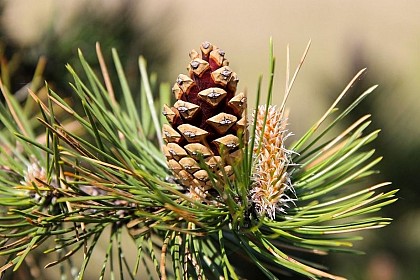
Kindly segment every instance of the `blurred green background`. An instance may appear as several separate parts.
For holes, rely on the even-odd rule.
[[[416,1],[331,1],[238,1],[213,1],[161,0],[157,1],[41,0],[34,1],[16,0],[2,0],[0,4],[0,54],[2,66],[7,65],[10,71],[10,87],[15,93],[30,81],[39,57],[44,56],[47,60],[44,78],[64,96],[71,93],[68,83],[70,79],[65,70],[66,62],[77,66],[77,49],[81,48],[89,61],[95,62],[95,42],[100,41],[105,54],[109,58],[111,46],[118,49],[130,80],[138,82],[137,57],[141,54],[147,58],[151,70],[157,72],[160,80],[173,82],[179,73],[185,72],[190,48],[198,48],[202,41],[208,40],[224,49],[232,67],[240,77],[239,88],[246,90],[252,101],[257,85],[258,76],[268,72],[268,53],[269,37],[273,37],[277,62],[274,103],[280,103],[284,91],[286,47],[290,45],[292,69],[296,66],[308,41],[312,40],[311,49],[288,102],[290,110],[290,130],[299,136],[319,118],[358,70],[367,66],[368,73],[352,90],[348,102],[373,84],[379,84],[379,88],[351,117],[356,118],[363,114],[372,113],[373,128],[381,128],[382,132],[376,144],[378,154],[386,157],[380,165],[381,173],[374,180],[390,180],[400,189],[398,202],[384,209],[384,214],[395,219],[391,225],[383,229],[362,233],[364,239],[356,247],[369,253],[363,256],[335,255],[318,260],[331,268],[332,272],[353,279],[420,279],[420,187],[417,180],[420,174],[420,19],[420,3]],[[39,272],[39,279],[55,279],[53,274]]]

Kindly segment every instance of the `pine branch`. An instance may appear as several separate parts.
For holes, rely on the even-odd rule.
[[[231,278],[240,280],[245,274],[234,258],[259,268],[268,279],[278,279],[279,275],[292,272],[312,278],[344,279],[326,272],[325,268],[301,258],[302,254],[324,255],[334,252],[358,252],[351,247],[359,238],[355,232],[380,228],[389,224],[392,220],[380,217],[380,209],[394,202],[396,190],[389,190],[389,182],[366,186],[366,179],[377,172],[374,168],[382,157],[376,157],[371,146],[380,131],[369,131],[370,116],[366,115],[343,129],[341,123],[377,86],[370,87],[341,112],[338,107],[341,99],[366,70],[360,70],[327,111],[308,131],[291,145],[286,145],[285,139],[293,137],[287,127],[286,101],[309,49],[308,45],[293,75],[290,70],[289,47],[287,53],[287,69],[284,101],[278,106],[271,104],[275,65],[273,46],[270,42],[270,68],[266,104],[260,105],[262,77],[259,82],[253,117],[247,121],[246,94],[236,92],[238,80],[221,50],[205,41],[200,48],[201,54],[192,50],[188,76],[181,74],[172,90],[177,101],[172,108],[168,84],[156,85],[156,74],[149,75],[144,57],[139,58],[140,81],[138,94],[132,94],[116,49],[112,51],[114,72],[105,64],[100,45],[96,46],[101,71],[93,70],[79,49],[79,57],[83,70],[78,74],[70,64],[67,68],[73,79],[74,102],[63,98],[47,86],[47,97],[43,98],[39,90],[32,88],[26,104],[19,103],[4,83],[0,83],[6,104],[0,104],[1,140],[0,175],[0,254],[9,258],[0,270],[18,269],[30,253],[45,243],[50,247],[44,253],[57,253],[57,259],[45,267],[62,266],[63,274],[78,266],[78,279],[83,279],[95,251],[106,230],[110,230],[99,277],[104,280],[109,272],[114,277],[136,279],[143,267],[150,276],[165,279]],[[135,246],[137,259],[132,261],[125,257],[122,244],[127,242]],[[30,103],[38,106],[36,115],[28,115],[24,109]],[[83,261],[77,265],[73,259],[78,251],[84,252]],[[330,139],[325,137],[333,128],[342,131]],[[123,238],[124,231],[129,232],[130,242]],[[114,75],[119,84],[116,88],[111,82]],[[162,109],[166,118],[159,114]]]

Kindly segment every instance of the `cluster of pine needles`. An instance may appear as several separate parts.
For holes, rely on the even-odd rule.
[[[3,75],[8,69],[2,68],[1,89],[5,102],[0,103],[0,254],[5,263],[0,266],[0,273],[17,270],[37,251],[56,256],[45,267],[59,266],[63,278],[84,279],[94,257],[101,259],[102,265],[95,275],[100,279],[139,279],[151,278],[170,279],[243,279],[250,264],[256,267],[270,280],[284,274],[297,273],[313,279],[343,279],[326,272],[326,268],[306,260],[305,255],[323,255],[333,252],[353,252],[353,242],[360,239],[354,232],[382,227],[390,223],[390,219],[381,217],[379,211],[383,206],[394,203],[396,190],[382,191],[388,182],[366,187],[366,178],[377,172],[374,167],[380,160],[368,146],[378,135],[379,130],[369,131],[370,115],[365,115],[344,129],[342,120],[377,87],[372,87],[363,92],[346,108],[339,110],[339,102],[365,71],[358,72],[323,116],[301,137],[289,137],[290,144],[280,143],[281,150],[289,159],[281,174],[287,174],[283,196],[279,196],[272,210],[259,205],[255,189],[259,177],[255,175],[255,164],[259,152],[264,146],[264,121],[257,134],[257,116],[248,124],[249,140],[241,144],[244,159],[234,168],[235,180],[226,180],[216,204],[203,203],[187,195],[183,187],[174,180],[161,150],[162,140],[161,129],[166,120],[161,113],[162,105],[170,103],[171,96],[169,84],[158,84],[156,74],[148,75],[145,58],[139,57],[139,89],[132,93],[116,50],[112,50],[113,71],[107,66],[98,43],[96,50],[100,69],[92,69],[79,50],[81,70],[78,74],[71,65],[66,65],[73,78],[71,85],[73,97],[63,97],[48,86],[36,88],[43,66],[41,62],[28,89],[28,97],[21,101],[9,90]],[[254,108],[262,108],[260,120],[267,121],[272,97],[275,61],[271,44],[270,67],[266,104],[260,104],[262,77],[259,81]],[[294,73],[290,71],[289,50],[287,56],[285,98],[279,107],[283,113],[287,98],[309,48],[309,44]],[[93,254],[98,247],[104,248],[102,256]],[[329,139],[333,129],[341,132]]]

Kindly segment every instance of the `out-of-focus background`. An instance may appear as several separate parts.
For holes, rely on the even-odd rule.
[[[367,66],[368,72],[347,98],[348,102],[371,85],[379,84],[378,90],[362,104],[353,118],[372,112],[373,128],[382,128],[380,139],[376,141],[377,153],[386,157],[380,165],[381,173],[376,180],[390,180],[400,189],[398,202],[384,209],[383,213],[395,220],[386,228],[361,234],[365,239],[357,244],[357,248],[368,253],[360,256],[338,254],[318,260],[334,273],[346,276],[350,279],[420,279],[420,186],[419,182],[420,168],[420,4],[416,1],[364,1],[360,0],[324,1],[280,1],[276,0],[256,1],[236,0],[226,1],[180,0],[176,1],[94,0],[39,0],[35,1],[15,0],[2,0],[0,4],[0,55],[3,66],[7,64],[10,70],[10,87],[16,92],[29,81],[40,56],[45,56],[47,60],[45,79],[59,92],[68,96],[71,92],[65,63],[76,64],[78,48],[82,49],[89,61],[95,62],[95,42],[99,40],[110,64],[110,48],[114,47],[118,49],[131,80],[138,80],[137,57],[141,54],[147,58],[150,69],[157,72],[160,81],[174,82],[178,74],[185,72],[190,49],[199,47],[201,42],[207,40],[224,49],[233,69],[240,77],[239,88],[245,89],[252,100],[257,86],[258,75],[268,72],[269,37],[273,37],[277,62],[274,103],[280,103],[284,91],[286,47],[290,45],[292,69],[297,65],[308,41],[312,40],[311,49],[288,102],[290,110],[290,130],[300,136],[326,110],[356,72]],[[51,275],[43,273],[39,278],[54,279]]]

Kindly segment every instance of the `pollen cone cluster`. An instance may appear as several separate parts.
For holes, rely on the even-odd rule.
[[[294,201],[286,193],[286,191],[293,191],[292,185],[290,179],[287,169],[291,163],[290,156],[291,152],[285,148],[284,142],[288,135],[286,128],[287,123],[284,115],[284,111],[280,110],[275,106],[268,106],[268,111],[265,105],[260,105],[254,117],[256,118],[254,154],[255,158],[255,169],[253,173],[253,183],[251,191],[251,200],[254,204],[256,212],[261,216],[265,215],[274,220],[276,212],[282,212],[287,205],[287,202]]]
[[[246,99],[243,93],[236,94],[237,85],[239,80],[236,74],[230,67],[224,51],[208,42],[203,42],[200,47],[200,53],[193,49],[190,53],[191,60],[187,68],[188,75],[180,74],[177,78],[172,90],[176,100],[172,107],[164,105],[163,112],[169,123],[163,126],[163,136],[166,143],[163,148],[169,168],[182,185],[186,187],[193,195],[204,197],[212,188],[215,182],[221,181],[221,178],[232,177],[233,173],[232,165],[241,158],[242,152],[240,146],[242,135],[246,125],[245,117],[243,115],[246,105]],[[213,172],[210,175],[207,170]],[[222,188],[222,183],[218,187]]]

